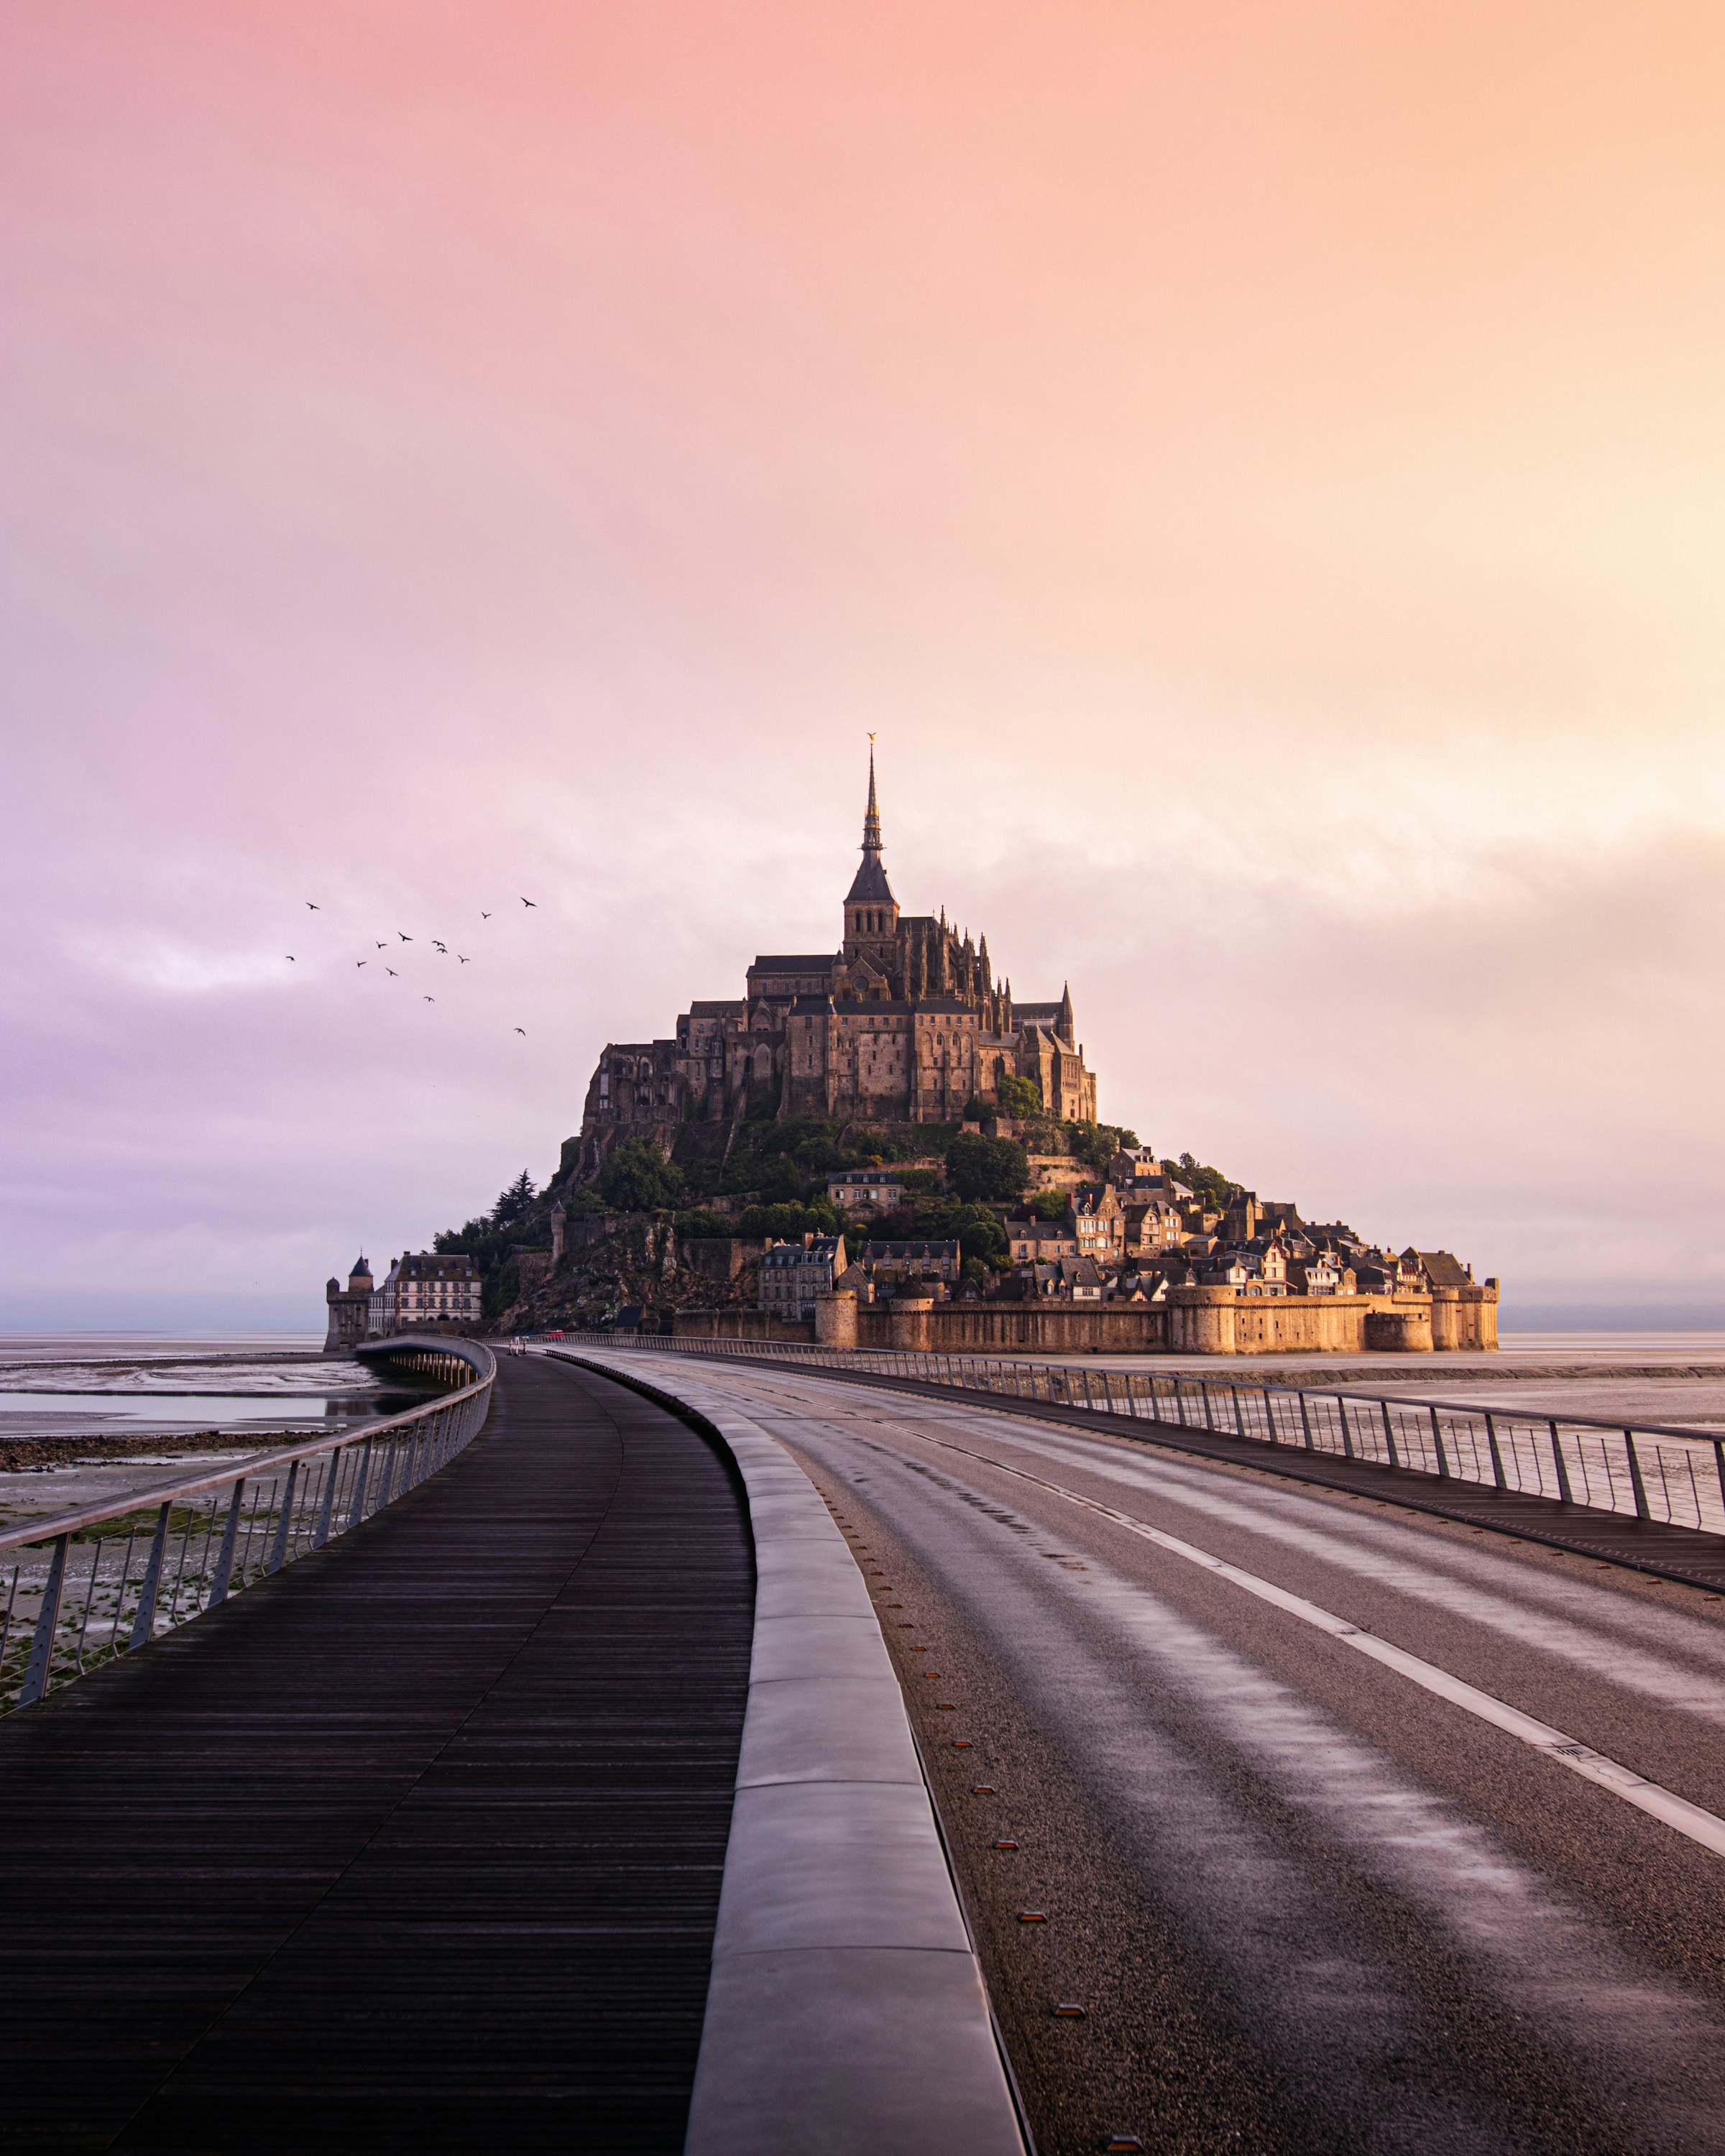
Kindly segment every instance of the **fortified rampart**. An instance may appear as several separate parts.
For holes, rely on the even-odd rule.
[[[1249,1355],[1311,1353],[1323,1355],[1494,1349],[1497,1346],[1497,1290],[1488,1286],[1379,1296],[1247,1298],[1223,1287],[1174,1288],[1164,1302],[1080,1306],[1051,1300],[1037,1302],[943,1301],[906,1295],[872,1305],[845,1291],[819,1296],[814,1323],[793,1324],[749,1310],[686,1311],[673,1318],[677,1337],[819,1342],[834,1347],[961,1353],[1014,1352]]]

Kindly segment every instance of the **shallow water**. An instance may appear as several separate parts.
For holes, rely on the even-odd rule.
[[[131,1394],[114,1389],[80,1392],[56,1389],[0,1390],[0,1435],[96,1433],[114,1429],[220,1430],[261,1423],[294,1427],[367,1419],[396,1410],[369,1390],[336,1396],[282,1393],[262,1395],[156,1391]]]

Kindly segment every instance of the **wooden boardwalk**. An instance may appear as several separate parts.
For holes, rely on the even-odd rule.
[[[359,1530],[150,1648],[0,1723],[0,2147],[8,2150],[339,2151],[677,2150],[698,2046],[747,1686],[753,1615],[747,1523],[726,1462],[665,1409],[569,1365],[505,1358],[489,1429],[447,1471]]]

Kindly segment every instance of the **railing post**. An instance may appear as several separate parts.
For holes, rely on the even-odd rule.
[[[1235,1434],[1243,1439],[1246,1437],[1240,1409],[1239,1389],[1230,1383],[1228,1390]]]
[[[1212,1405],[1209,1381],[1199,1380],[1202,1403],[1204,1416],[1204,1426],[1208,1430],[1214,1431],[1215,1426]]]
[[[68,1559],[69,1536],[63,1534],[56,1539],[18,1702],[20,1707],[35,1703],[47,1689],[54,1634],[57,1628]]]
[[[1347,1395],[1337,1394],[1337,1398],[1340,1416],[1343,1456],[1351,1460],[1356,1457],[1352,1428],[1348,1415]]]
[[[228,1514],[213,1582],[208,1607],[214,1605],[226,1599],[229,1591],[235,1555],[242,1500],[246,1479],[243,1475],[232,1485]]]
[[[164,1502],[159,1509],[157,1522],[144,1574],[140,1599],[129,1640],[129,1650],[136,1650],[148,1643],[153,1635],[157,1599],[158,1594],[172,1503]]]
[[[1628,1463],[1636,1517],[1640,1520],[1651,1522],[1651,1515],[1632,1430],[1625,1429],[1624,1432]]]
[[[300,1462],[296,1460],[290,1463],[285,1488],[280,1502],[275,1532],[264,1567],[266,1575],[272,1574],[281,1568],[285,1559],[292,1507],[297,1486]]]
[[[1429,1409],[1437,1463],[1437,1474],[1440,1479],[1450,1479],[1450,1471],[1444,1445],[1441,1425],[1436,1404],[1430,1404]]]
[[[1316,1450],[1305,1391],[1302,1388],[1296,1392],[1299,1406],[1304,1449],[1310,1452]]]
[[[1716,1468],[1720,1487],[1722,1505],[1725,1505],[1725,1441],[1716,1438],[1713,1441],[1716,1460]],[[1555,1423],[1553,1429],[1555,1434]]]
[[[1549,1434],[1556,1479],[1560,1502],[1568,1503],[1573,1502],[1566,1462],[1563,1458],[1558,1421],[1553,1417],[1549,1422]],[[1721,1460],[1722,1496],[1725,1496],[1725,1460]]]
[[[1084,1383],[1084,1400],[1083,1404],[1087,1410],[1094,1408],[1091,1374],[1087,1365],[1081,1372]]]
[[[1388,1400],[1380,1400],[1381,1417],[1389,1463],[1393,1468],[1399,1468],[1400,1464],[1394,1427]]]
[[[367,1435],[363,1440],[349,1513],[350,1525],[358,1525],[365,1517],[365,1505],[373,1441],[372,1435]]]
[[[1499,1443],[1496,1430],[1494,1415],[1488,1410],[1485,1416],[1488,1441],[1488,1448],[1493,1471],[1494,1486],[1500,1491],[1507,1490],[1507,1485]]]
[[[332,1518],[334,1501],[343,1447],[337,1446],[331,1451],[327,1464],[326,1485],[320,1509],[319,1519],[313,1542],[313,1549],[321,1549],[327,1543]]]

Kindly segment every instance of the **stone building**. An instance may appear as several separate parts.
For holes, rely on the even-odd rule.
[[[836,1206],[847,1210],[891,1211],[904,1202],[904,1183],[882,1169],[832,1173],[826,1178],[828,1199]]]
[[[482,1285],[471,1256],[460,1253],[405,1254],[396,1259],[371,1299],[370,1330],[381,1338],[426,1326],[456,1332],[476,1329],[480,1322]]]
[[[327,1328],[324,1350],[326,1353],[339,1353],[364,1341],[367,1335],[374,1283],[367,1260],[362,1254],[356,1259],[345,1290],[334,1276],[326,1282]]]
[[[995,1107],[1004,1077],[1029,1080],[1048,1113],[1067,1120],[1096,1120],[1096,1085],[1078,1041],[1070,991],[1055,1001],[1021,1002],[994,973],[987,943],[936,916],[901,915],[885,870],[872,752],[860,864],[843,902],[840,947],[831,953],[760,955],[748,969],[741,998],[692,1002],[669,1039],[606,1045],[589,1083],[576,1153],[577,1176],[591,1178],[617,1142],[649,1137],[669,1153],[686,1123],[732,1127],[751,1111],[882,1122],[954,1123],[973,1099]]]
[[[814,1317],[816,1296],[831,1290],[836,1275],[846,1270],[845,1238],[805,1235],[801,1242],[778,1244],[767,1250],[760,1260],[758,1296],[760,1309],[785,1319],[798,1321]]]

